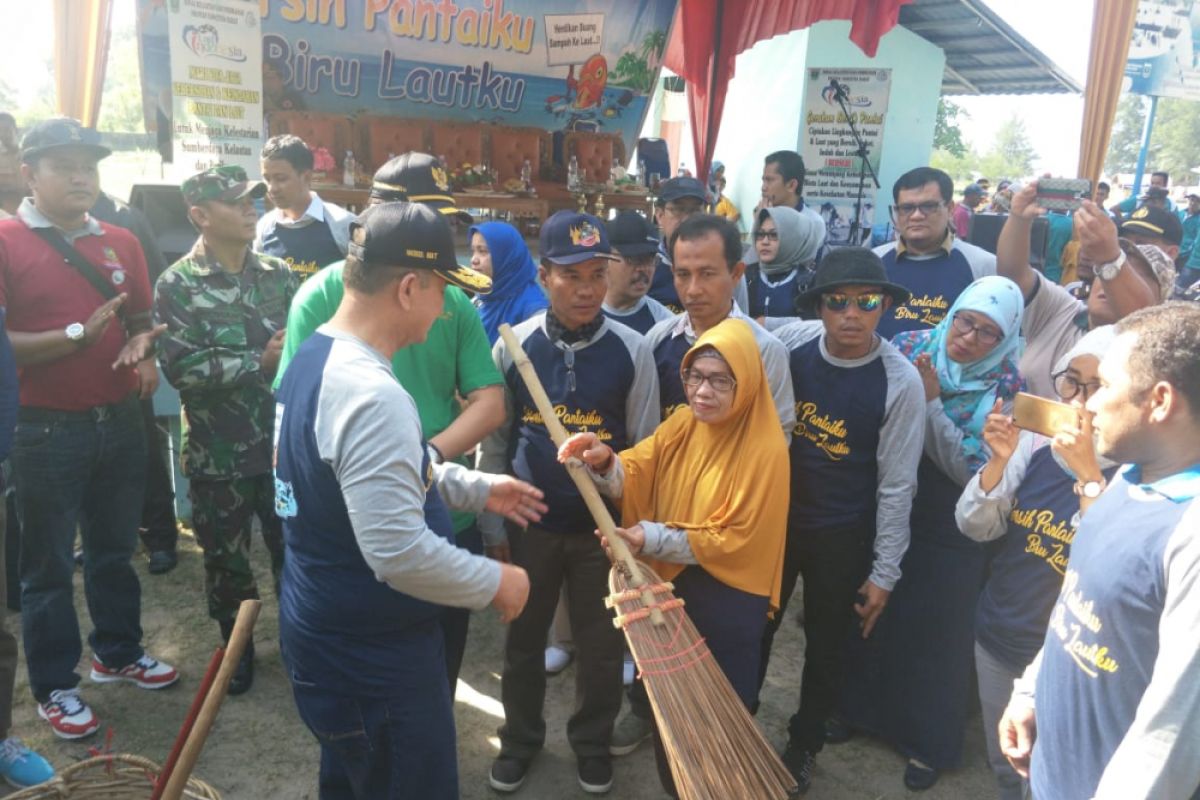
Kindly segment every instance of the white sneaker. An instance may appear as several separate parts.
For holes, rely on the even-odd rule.
[[[545,653],[545,672],[549,675],[555,675],[563,671],[571,662],[573,658],[572,652],[556,645],[551,645],[546,648]]]
[[[143,689],[158,689],[167,687],[178,681],[179,677],[177,670],[168,664],[159,661],[144,653],[134,662],[119,670],[110,668],[103,664],[98,657],[94,657],[90,676],[93,681],[99,683],[126,681],[131,682]]]
[[[90,708],[82,699],[77,689],[53,690],[47,702],[38,705],[38,715],[48,722],[57,736],[67,739],[76,739],[88,736],[96,732],[100,724],[93,714]]]

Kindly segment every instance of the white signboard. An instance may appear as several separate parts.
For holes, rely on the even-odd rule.
[[[869,164],[878,172],[880,161],[884,125],[890,93],[891,70],[887,69],[857,69],[811,68],[807,73],[802,153],[807,173],[804,188],[805,203],[820,213],[826,222],[828,245],[860,244],[869,237],[874,219],[875,188],[868,171],[864,176],[858,237],[850,242],[850,230],[859,193],[861,160],[850,125],[851,121],[867,147]],[[843,101],[850,116],[849,121],[837,99],[838,87],[844,87]]]
[[[257,174],[263,134],[262,77],[262,49],[258,0],[168,0],[168,23],[172,89],[174,176],[180,180],[216,164],[242,165],[252,175]]]
[[[547,66],[564,66],[584,64],[593,56],[600,53],[603,41],[604,14],[570,14],[568,15],[544,15],[544,22],[547,51]]]

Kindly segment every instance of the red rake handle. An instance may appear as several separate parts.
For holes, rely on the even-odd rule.
[[[213,654],[187,714],[173,745],[172,749],[155,783],[155,787],[150,800],[160,800],[181,753],[184,745],[193,728],[201,707],[214,682],[224,654],[224,648],[217,648]]]
[[[580,492],[597,526],[606,539],[617,561],[621,563],[630,574],[630,586],[643,587],[647,582],[637,561],[622,538],[615,533],[616,525],[584,465],[573,458],[566,466],[567,470]],[[559,447],[569,438],[569,434],[557,416],[532,363],[508,324],[501,324],[498,330],[528,391],[555,445]],[[662,612],[657,608],[652,591],[643,590],[643,603],[650,611],[654,624],[663,624]]]

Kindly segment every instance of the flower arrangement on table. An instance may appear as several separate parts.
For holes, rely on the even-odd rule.
[[[314,163],[313,168],[313,182],[321,182],[329,180],[329,175],[337,171],[338,168],[335,160],[327,148],[323,146],[319,146],[312,151]]]
[[[486,165],[463,163],[460,167],[452,171],[449,176],[450,185],[454,191],[484,192],[493,190],[496,178],[492,170]]]

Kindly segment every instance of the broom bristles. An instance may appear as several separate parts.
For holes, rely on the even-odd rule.
[[[656,600],[663,609],[667,624],[657,625],[648,618],[639,592],[630,592],[629,577],[619,564],[610,571],[610,591],[620,599],[614,604],[650,700],[680,800],[727,800],[734,798],[777,800],[799,796],[798,784],[787,770],[732,687],[680,603],[671,593],[655,587]],[[646,564],[639,564],[645,579],[652,584],[665,585]]]

